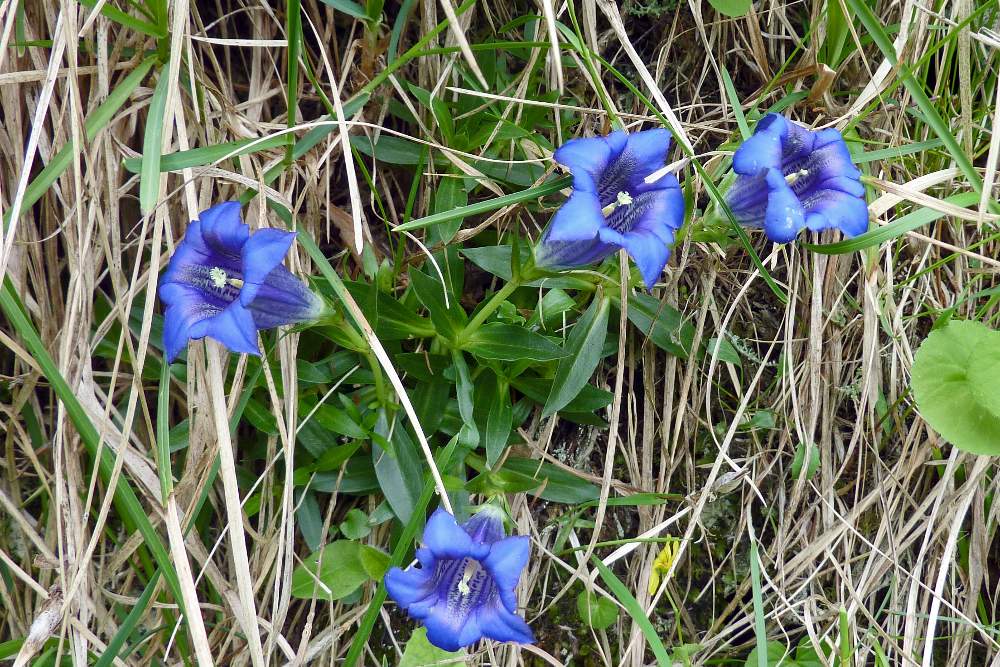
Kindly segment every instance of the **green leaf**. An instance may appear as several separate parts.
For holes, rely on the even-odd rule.
[[[806,465],[805,480],[808,481],[815,475],[821,463],[819,449],[815,444],[807,443],[801,443],[797,446],[791,467],[792,478],[796,481],[799,477],[808,451],[809,459],[808,465]]]
[[[629,297],[627,318],[645,336],[659,348],[682,359],[686,359],[691,348],[695,332],[694,328],[681,314],[677,309],[646,294],[636,293]]]
[[[467,259],[480,268],[507,281],[512,279],[511,263],[512,255],[512,249],[510,245],[497,245],[474,248],[464,248],[460,251]],[[524,283],[525,287],[534,287],[543,286],[547,288],[576,289],[592,289],[592,283],[582,279],[570,276],[547,277]],[[522,265],[530,258],[531,249],[527,245],[521,245],[519,255]]]
[[[766,651],[764,656],[760,656],[756,647],[751,651],[744,663],[745,667],[758,667],[763,664],[769,667],[794,667],[794,664],[790,657],[790,653],[787,648],[783,643],[776,641],[768,641],[766,644]]]
[[[827,244],[803,244],[808,251],[824,254],[842,254],[857,251],[887,242],[946,216],[946,213],[931,208],[920,208],[886,225],[876,227],[854,238]],[[966,192],[944,198],[945,202],[962,207],[977,205],[980,199],[978,194],[971,192]]]
[[[438,213],[454,211],[468,204],[468,194],[464,178],[445,175],[441,180],[433,200],[433,212]],[[462,225],[464,217],[453,217],[430,228],[428,238],[431,244],[446,244],[450,242]]]
[[[619,614],[619,608],[613,601],[583,589],[577,598],[577,610],[581,620],[597,630],[604,630],[614,624]]]
[[[313,414],[312,419],[325,429],[337,434],[352,438],[369,438],[369,432],[359,425],[344,411],[327,403],[318,407]]]
[[[410,276],[411,284],[417,297],[430,313],[431,320],[436,328],[438,334],[453,340],[464,327],[468,319],[454,294],[448,294],[448,302],[445,301],[445,288],[441,281],[436,274],[432,277],[420,271],[410,270]]]
[[[320,0],[336,10],[351,16],[357,19],[368,20],[370,18],[366,9],[359,4],[350,0]]]
[[[357,508],[353,508],[347,514],[344,521],[339,524],[340,531],[347,539],[356,540],[364,538],[371,532],[371,528],[368,517],[363,511]]]
[[[569,334],[566,345],[567,356],[560,360],[551,391],[543,409],[543,416],[551,415],[565,406],[587,385],[600,360],[602,347],[607,334],[610,305],[610,299],[603,296],[594,299],[590,306]]]
[[[752,0],[709,0],[710,4],[719,12],[729,17],[738,18],[743,16],[749,11]]]
[[[457,652],[449,652],[431,645],[426,636],[426,628],[418,627],[408,640],[398,667],[448,667],[465,665],[466,651],[463,649]]]
[[[709,340],[707,345],[706,356],[710,357],[717,354],[719,361],[733,364],[740,367],[742,360],[739,353],[729,340],[725,338],[716,338],[714,337]]]
[[[234,157],[250,154],[269,149],[286,147],[289,138],[285,135],[275,137],[269,137],[258,139],[246,139],[190,149],[166,154],[161,157],[159,167],[160,173],[204,166],[216,163],[227,156]],[[128,158],[123,161],[125,169],[133,173],[141,173],[144,156]]]
[[[960,449],[977,454],[1000,455],[1000,407],[997,396],[1000,392],[1000,378],[997,374],[1000,355],[1000,333],[974,321],[952,320],[947,326],[931,332],[917,351],[911,373],[912,389],[920,415],[944,438]]]
[[[380,487],[394,514],[405,525],[411,517],[423,484],[423,464],[414,443],[404,425],[397,420],[391,431],[392,452],[387,452],[376,442],[372,442],[372,461]],[[375,428],[378,433],[384,437],[390,437],[385,415],[381,413]]]
[[[613,400],[613,393],[588,384],[559,412],[566,413],[585,413],[592,412],[610,405]],[[545,379],[523,375],[513,379],[512,384],[516,389],[536,403],[543,404],[551,390],[552,382]]]
[[[394,231],[410,231],[434,225],[444,221],[458,217],[462,218],[487,213],[511,205],[527,201],[557,192],[572,185],[572,178],[567,176],[549,181],[541,185],[510,194],[483,201],[477,202],[453,211],[434,214],[410,221],[394,228]],[[358,136],[364,139],[364,134]],[[409,164],[419,163],[415,161]]]
[[[511,471],[537,481],[543,484],[536,494],[545,500],[567,504],[580,504],[598,499],[600,494],[599,489],[594,485],[550,463],[536,460],[517,457],[510,457],[505,460],[500,474]]]
[[[377,160],[391,164],[407,166],[415,166],[421,162],[422,145],[407,139],[383,133],[379,138],[377,143],[373,144],[371,140],[367,135],[360,134],[351,136],[351,145],[362,154],[373,157]]]
[[[337,600],[348,596],[368,581],[381,579],[389,565],[389,555],[377,549],[353,541],[338,540],[309,555],[293,572],[291,593],[294,597],[302,599],[317,599],[329,601]]]
[[[149,105],[144,134],[142,164],[141,169],[139,195],[140,209],[143,215],[148,215],[153,209],[159,197],[160,175],[160,167],[165,108],[168,95],[170,78],[165,72],[161,71],[160,76]]]
[[[483,326],[476,330],[463,345],[463,349],[481,358],[504,361],[515,361],[528,360],[542,362],[559,359],[568,355],[565,351],[546,337],[519,326],[495,322]]]
[[[504,379],[493,375],[493,379],[484,380],[483,385],[486,389],[483,396],[477,398],[488,407],[485,427],[482,431],[483,443],[487,456],[488,465],[492,467],[503,452],[509,439],[513,425],[513,412],[508,383]]]
[[[149,22],[138,19],[128,14],[109,3],[102,4],[100,13],[108,19],[121,25],[131,29],[159,39],[166,37],[168,33],[165,27],[161,27]],[[87,7],[93,8],[97,4],[97,0],[80,0],[81,4]]]
[[[375,329],[380,340],[403,340],[411,338],[422,338],[433,337],[437,331],[429,320],[418,315],[390,296],[379,291],[374,285],[356,282],[345,281],[345,285]]]
[[[474,413],[475,400],[474,395],[474,387],[469,370],[462,351],[455,349],[451,353],[456,376],[456,392],[459,409],[464,424],[460,434],[462,443],[468,446],[474,447],[479,444],[480,436],[475,422]]]

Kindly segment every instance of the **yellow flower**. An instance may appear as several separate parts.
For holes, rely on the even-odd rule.
[[[679,539],[670,538],[664,545],[653,564],[649,579],[648,590],[649,595],[654,595],[658,589],[661,581],[661,576],[665,576],[669,571],[674,560],[679,552],[681,543]]]

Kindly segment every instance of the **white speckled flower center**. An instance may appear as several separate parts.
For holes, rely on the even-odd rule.
[[[227,282],[228,276],[225,270],[217,266],[211,268],[209,272],[209,277],[216,288],[223,288]]]

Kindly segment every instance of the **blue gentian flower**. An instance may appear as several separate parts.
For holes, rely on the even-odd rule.
[[[860,181],[861,173],[854,165],[842,134],[835,129],[809,130],[772,112],[758,123],[754,135],[743,142],[734,155],[733,166],[737,179],[725,197],[739,223],[753,227],[762,227],[771,241],[783,243],[793,240],[804,226],[816,231],[831,228],[838,229],[850,237],[866,232],[869,220],[864,187]]]
[[[667,262],[675,232],[683,224],[684,202],[676,176],[662,173],[670,141],[670,133],[662,128],[630,134],[617,130],[605,137],[582,138],[570,140],[554,153],[554,160],[570,169],[573,177],[573,193],[554,216],[536,249],[536,264],[541,267],[566,268],[584,266],[601,260],[623,247],[636,263],[647,287],[652,288]]]
[[[426,524],[422,539],[424,546],[415,552],[419,567],[391,568],[384,580],[388,594],[414,618],[424,623],[429,643],[445,650],[454,651],[472,644],[484,637],[503,642],[534,643],[534,637],[528,625],[516,613],[515,587],[529,556],[529,540],[527,536],[505,537],[501,510],[488,506],[459,527],[453,515],[441,509],[436,510]]]
[[[239,201],[219,204],[201,213],[198,220],[190,222],[183,238],[176,248],[161,281],[158,294],[166,306],[164,321],[164,345],[168,362],[173,361],[186,346],[188,340],[212,337],[234,352],[258,354],[257,331],[282,325],[315,319],[323,311],[323,302],[303,282],[292,275],[281,263],[295,237],[295,233],[269,228],[250,234],[248,225],[242,223]]]

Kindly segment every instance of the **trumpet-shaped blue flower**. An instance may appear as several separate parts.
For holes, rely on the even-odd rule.
[[[419,567],[393,568],[384,576],[387,593],[413,617],[426,625],[428,642],[444,650],[454,651],[472,644],[484,637],[503,642],[533,643],[534,638],[530,628],[516,613],[515,587],[529,557],[529,539],[525,536],[505,537],[500,510],[488,506],[459,527],[452,514],[440,509],[427,521],[422,540],[425,546],[415,552]]]
[[[851,238],[868,229],[868,214],[864,187],[860,181],[861,173],[854,165],[842,135],[835,128],[812,131],[771,112],[758,123],[754,135],[743,142],[733,156],[733,169],[738,176],[725,198],[738,221],[747,226],[762,227],[771,241],[783,243],[793,240],[804,226],[816,231],[835,227]]]
[[[295,233],[274,229],[261,229],[252,234],[242,221],[239,202],[225,202],[202,212],[198,220],[191,222],[171,258],[159,288],[159,296],[166,305],[164,320],[164,345],[168,361],[173,361],[186,346],[188,340],[210,336],[235,352],[258,354],[257,330],[314,319],[323,311],[322,301],[303,282],[292,275],[281,263],[295,237]]]
[[[566,268],[584,266],[601,260],[623,247],[636,263],[647,287],[653,287],[667,262],[675,232],[683,224],[684,202],[676,176],[662,173],[671,135],[663,128],[626,135],[623,131],[615,131],[605,137],[573,139],[554,152],[554,159],[571,170],[573,178],[573,193],[554,216],[536,249],[536,264],[541,267]]]

